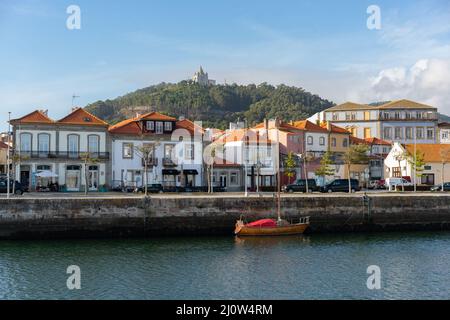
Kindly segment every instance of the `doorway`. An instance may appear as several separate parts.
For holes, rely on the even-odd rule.
[[[88,183],[89,191],[98,191],[98,185],[99,175],[98,166],[89,166],[88,179]]]

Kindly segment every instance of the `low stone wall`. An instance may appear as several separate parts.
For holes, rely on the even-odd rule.
[[[121,237],[140,237],[170,235],[232,235],[235,221],[243,214],[249,222],[260,218],[275,217],[275,199],[268,197],[252,197],[248,198],[232,197],[204,197],[194,196],[169,198],[165,197],[139,198],[105,198],[29,199],[0,199],[0,239],[19,239]],[[398,230],[450,230],[450,196],[391,195],[375,196],[365,198],[361,195],[324,196],[319,195],[303,197],[282,197],[282,211],[284,218],[293,222],[304,216],[310,216],[311,225],[308,233],[330,232]]]

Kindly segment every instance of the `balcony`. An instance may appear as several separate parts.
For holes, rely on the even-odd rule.
[[[88,153],[90,158],[100,160],[109,160],[110,156],[109,152],[74,152],[60,151],[38,152],[34,152],[36,151],[31,152],[21,151],[20,156],[22,160],[48,159],[52,159],[75,160],[81,160],[85,158]],[[20,154],[16,153],[18,155]]]
[[[149,167],[158,166],[158,158],[152,158],[148,159],[148,161],[147,166]],[[145,159],[142,158],[142,167],[145,167]]]
[[[163,166],[166,167],[176,167],[177,165],[177,164],[172,158],[168,158],[166,157],[164,158],[163,159]]]

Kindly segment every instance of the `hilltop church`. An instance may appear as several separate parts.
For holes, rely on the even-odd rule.
[[[192,81],[201,85],[206,86],[211,85],[215,85],[217,81],[209,79],[208,73],[205,73],[200,65],[200,68],[198,72],[196,72],[192,78]]]

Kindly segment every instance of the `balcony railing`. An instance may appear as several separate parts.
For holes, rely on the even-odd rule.
[[[110,156],[109,152],[74,152],[58,151],[38,152],[34,152],[21,151],[20,153],[16,151],[16,155],[20,155],[22,160],[33,159],[70,159],[79,160],[84,159],[88,154],[90,158],[101,160],[109,160]]]
[[[177,164],[173,159],[169,158],[165,158],[167,157],[163,158],[163,166],[168,167],[176,167],[177,165]]]
[[[158,166],[158,158],[149,158],[147,162],[147,166],[151,167],[154,166]],[[146,159],[142,158],[142,166],[145,167],[145,160]]]

